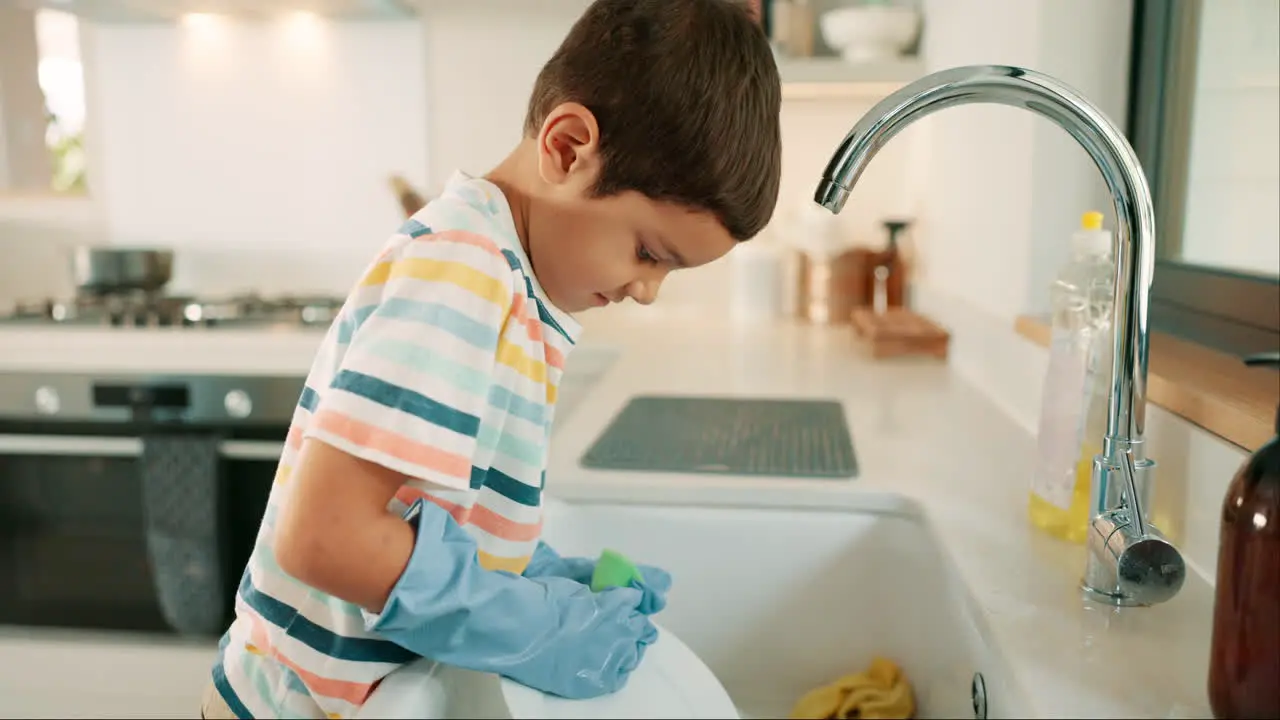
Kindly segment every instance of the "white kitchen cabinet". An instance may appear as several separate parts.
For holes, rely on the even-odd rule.
[[[217,653],[216,641],[195,642],[112,633],[76,633],[60,631],[22,631],[5,629],[0,636],[0,718],[60,718],[83,717],[110,718],[198,718],[200,699]]]

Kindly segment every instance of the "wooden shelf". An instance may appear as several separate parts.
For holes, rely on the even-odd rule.
[[[925,75],[924,62],[917,58],[906,58],[896,61],[853,64],[836,57],[793,58],[777,54],[776,59],[782,82],[784,99],[813,100],[851,98],[879,98]]]
[[[1274,419],[1280,399],[1280,374],[1275,369],[1246,367],[1240,359],[1163,333],[1151,333],[1148,366],[1148,400],[1153,403],[1246,450],[1253,451],[1270,440],[1274,433]],[[1050,328],[1046,318],[1023,316],[1016,319],[1015,328],[1020,335],[1044,347],[1049,346]]]

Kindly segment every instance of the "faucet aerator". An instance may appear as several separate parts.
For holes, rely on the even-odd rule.
[[[850,191],[827,177],[824,177],[816,190],[814,198],[817,203],[834,214],[838,214],[843,208],[847,200]]]

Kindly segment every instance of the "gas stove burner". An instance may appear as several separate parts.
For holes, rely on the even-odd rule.
[[[147,328],[187,327],[192,328],[283,326],[302,327],[328,327],[341,309],[344,299],[331,296],[291,296],[265,297],[255,293],[219,298],[209,298],[141,293],[113,293],[100,295],[81,295],[67,300],[49,299],[17,303],[5,311],[0,311],[0,324],[91,326]]]

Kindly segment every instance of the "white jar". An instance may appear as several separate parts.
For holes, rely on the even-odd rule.
[[[784,286],[784,252],[765,236],[741,244],[730,252],[731,273],[730,312],[733,322],[741,324],[770,323],[783,316],[786,294]]]

